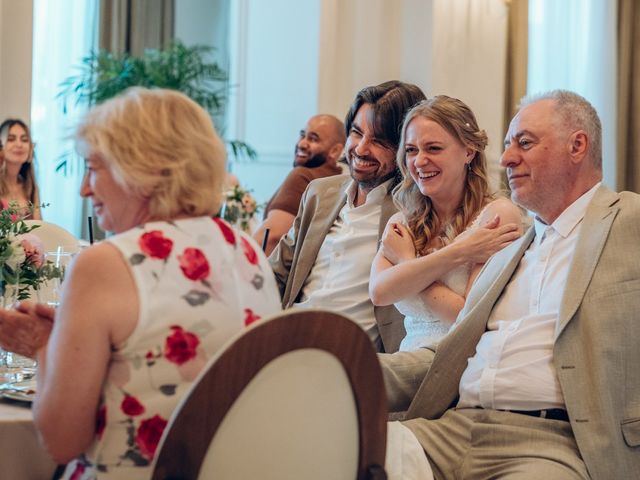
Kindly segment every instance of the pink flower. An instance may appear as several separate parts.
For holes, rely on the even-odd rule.
[[[250,193],[244,193],[244,194],[241,200],[243,210],[248,214],[252,214],[256,211],[257,205],[256,201]]]
[[[40,268],[44,262],[44,247],[40,239],[32,233],[25,233],[17,237],[20,241],[22,247],[25,253],[26,259],[31,262],[31,264],[37,268]]]

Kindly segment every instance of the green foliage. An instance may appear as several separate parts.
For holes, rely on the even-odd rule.
[[[69,77],[61,83],[61,89],[57,96],[62,99],[63,107],[66,114],[69,101],[74,100],[76,104],[97,105],[121,93],[129,87],[136,86],[173,89],[184,93],[206,109],[214,120],[223,116],[229,90],[227,73],[218,64],[207,59],[213,48],[201,45],[186,46],[179,41],[175,41],[165,49],[146,49],[140,58],[126,54],[114,54],[105,50],[93,51],[81,60],[77,74]],[[244,158],[253,159],[257,156],[255,150],[245,143],[237,140],[227,141],[233,157],[237,159]],[[66,170],[65,158],[55,170]],[[217,126],[219,132],[223,130],[222,126]]]
[[[40,226],[36,225],[27,225],[23,219],[24,209],[17,206],[16,202],[10,202],[7,208],[0,210],[0,290],[4,293],[5,285],[18,285],[18,291],[17,299],[29,299],[30,289],[36,289],[43,281],[53,278],[60,278],[61,271],[49,262],[44,262],[42,248],[36,248],[36,243],[40,241],[29,233]]]

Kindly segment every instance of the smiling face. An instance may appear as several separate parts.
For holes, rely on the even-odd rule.
[[[513,201],[518,204],[534,212],[547,223],[552,223],[562,211],[572,203],[571,195],[576,175],[569,155],[570,149],[569,134],[566,129],[558,120],[553,100],[547,99],[527,105],[512,120],[505,141],[505,149],[500,164],[506,168]]]
[[[339,139],[340,133],[336,133],[336,127],[332,122],[332,117],[318,115],[311,118],[300,132],[300,136],[295,148],[294,166],[303,166],[314,168],[324,164],[329,158],[333,159],[337,157],[342,148],[344,141]]]
[[[4,161],[11,164],[21,165],[29,160],[31,156],[32,146],[30,137],[27,131],[19,124],[15,124],[10,127],[6,138],[3,143],[3,151]]]
[[[360,107],[355,116],[347,136],[346,150],[350,173],[352,177],[359,184],[359,192],[366,193],[396,175],[395,152],[376,138],[371,120],[373,113],[371,106],[365,103]]]
[[[83,198],[91,198],[95,215],[99,225],[103,230],[120,233],[143,223],[149,219],[148,208],[148,200],[142,198],[132,194],[129,189],[125,188],[116,181],[110,169],[99,155],[93,154],[86,160],[86,171],[82,183],[80,193]]]
[[[467,171],[467,165],[473,158],[475,150],[464,146],[438,123],[423,116],[415,116],[407,126],[404,143],[405,147],[404,155],[407,168],[413,180],[422,194],[429,197],[439,214],[447,216],[461,204]]]

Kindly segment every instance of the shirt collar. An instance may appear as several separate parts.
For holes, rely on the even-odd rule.
[[[367,194],[365,204],[376,203],[381,203],[384,198],[388,195],[393,179],[389,179],[373,189]],[[348,205],[353,208],[354,204],[354,200],[357,192],[358,186],[357,182],[352,178],[346,189]]]
[[[584,217],[588,206],[594,196],[596,191],[600,186],[602,182],[599,182],[576,200],[557,217],[550,227],[557,232],[563,237],[566,238],[582,220]],[[534,223],[535,232],[537,238],[542,238],[543,233],[549,226],[542,221],[538,216],[535,216]]]

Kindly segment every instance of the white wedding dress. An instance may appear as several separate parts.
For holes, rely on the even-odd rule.
[[[395,304],[396,308],[405,316],[404,323],[406,334],[400,345],[399,351],[406,351],[415,350],[422,347],[427,347],[436,343],[448,332],[450,325],[441,321],[424,303],[418,293]],[[441,278],[440,282],[459,295],[464,296],[469,278],[470,270],[470,264],[463,264],[451,270]]]
[[[425,304],[417,293],[394,304],[397,310],[405,316],[404,323],[406,334],[399,347],[399,351],[409,351],[435,344],[449,331],[451,325],[442,322]],[[463,264],[447,272],[439,281],[459,295],[465,296],[471,268],[470,264]],[[484,208],[476,217],[466,230],[467,231],[477,228]]]

